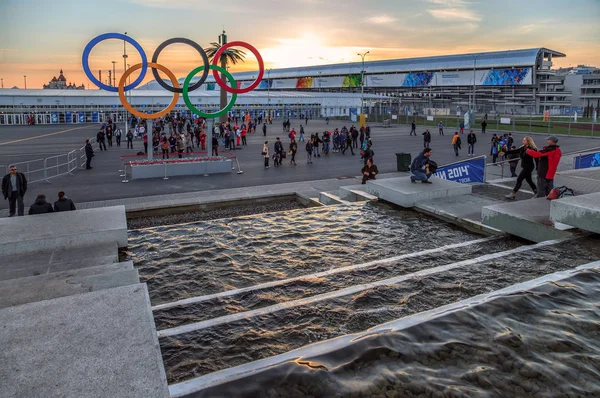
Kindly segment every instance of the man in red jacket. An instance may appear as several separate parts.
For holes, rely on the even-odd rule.
[[[531,149],[527,149],[527,154],[534,158],[540,158],[537,170],[537,175],[538,185],[536,197],[546,197],[554,187],[554,177],[556,173],[562,154],[561,150],[557,144],[558,138],[554,136],[550,136],[547,140],[548,146],[546,146],[540,151],[535,151]]]

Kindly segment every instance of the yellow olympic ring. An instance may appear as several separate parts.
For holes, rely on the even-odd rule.
[[[142,113],[133,108],[127,101],[124,90],[126,81],[130,74],[137,70],[142,68],[143,64],[141,63],[132,66],[123,74],[119,82],[118,89],[119,98],[124,107],[132,114],[143,119],[156,119],[166,115],[174,108],[178,101],[180,94],[175,92],[172,100],[168,107],[158,113],[148,114]],[[163,65],[149,61],[147,66],[158,69],[165,73],[168,76],[172,83],[174,88],[180,88],[177,79],[173,73]]]

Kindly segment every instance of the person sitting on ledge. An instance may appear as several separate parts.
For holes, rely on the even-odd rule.
[[[58,212],[71,211],[76,210],[75,206],[72,200],[66,197],[65,193],[61,190],[58,194],[58,200],[54,202],[54,212]]]
[[[373,159],[368,157],[366,165],[362,168],[361,173],[363,175],[362,180],[362,184],[366,184],[367,179],[368,180],[375,180],[378,173],[378,171],[377,166],[373,164]]]
[[[410,178],[412,183],[416,183],[416,181],[420,181],[423,183],[431,183],[429,179],[433,173],[428,167],[429,161],[432,151],[430,148],[426,148],[418,155],[417,155],[411,164],[410,170],[413,175]]]
[[[37,196],[35,203],[31,205],[28,214],[31,215],[42,214],[54,212],[54,211],[51,203],[46,202],[46,198],[45,195],[41,194]]]

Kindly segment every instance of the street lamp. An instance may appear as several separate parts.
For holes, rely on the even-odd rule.
[[[364,75],[365,71],[364,64],[365,56],[371,52],[369,51],[368,51],[363,54],[358,53],[357,55],[361,56],[362,60],[361,82],[361,110],[360,114],[362,115],[363,113],[364,99]]]
[[[113,65],[113,73],[112,71],[113,79],[113,87],[116,87],[116,73],[115,69],[116,61],[111,61],[111,62]]]
[[[24,77],[24,89],[27,89],[27,85],[26,80],[27,76],[26,75],[22,76]]]
[[[477,112],[476,103],[476,66],[477,58],[483,54],[481,53],[477,54],[473,54],[474,59],[473,78],[473,106],[475,113]]]

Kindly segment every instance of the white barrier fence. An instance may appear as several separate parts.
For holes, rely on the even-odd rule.
[[[4,174],[8,174],[10,165],[17,166],[18,171],[24,173],[29,184],[41,182],[51,183],[50,179],[69,174],[73,175],[74,171],[79,168],[84,169],[86,160],[85,146],[69,152],[45,158],[13,163],[9,165],[0,165],[0,170],[4,170]],[[90,141],[96,151],[98,146],[94,137]]]

